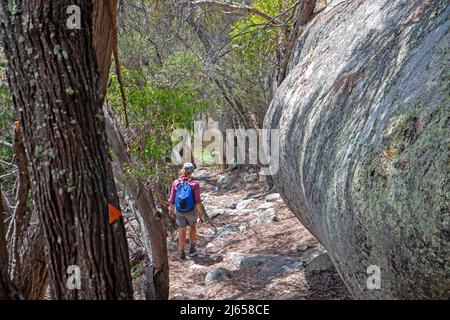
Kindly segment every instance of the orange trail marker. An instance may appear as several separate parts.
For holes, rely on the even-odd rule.
[[[385,151],[383,152],[386,157],[390,157],[389,158],[397,155],[397,152],[394,150],[387,150],[389,151]]]
[[[113,206],[114,205],[109,204],[109,223],[111,224],[113,223],[122,216],[122,212],[118,209]]]

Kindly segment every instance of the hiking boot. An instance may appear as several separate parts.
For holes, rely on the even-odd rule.
[[[189,250],[189,254],[193,254],[197,251],[195,247],[195,245],[191,245]]]
[[[180,257],[182,260],[186,260],[186,255],[184,251],[180,251],[179,254],[180,252]]]

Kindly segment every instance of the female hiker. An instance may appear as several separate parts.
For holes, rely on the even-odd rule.
[[[181,171],[180,171],[178,179],[173,182],[170,197],[170,201],[169,214],[172,218],[176,216],[177,223],[179,227],[179,251],[181,259],[186,259],[185,248],[187,228],[189,226],[190,227],[189,236],[190,244],[189,253],[192,254],[196,252],[195,245],[197,229],[197,222],[203,220],[203,209],[200,194],[200,186],[199,181],[192,178],[195,167],[192,163],[186,163]]]

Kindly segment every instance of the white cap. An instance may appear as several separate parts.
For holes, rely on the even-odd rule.
[[[186,172],[190,173],[194,172],[195,168],[195,165],[189,162],[188,162],[186,163],[185,163],[183,168]]]

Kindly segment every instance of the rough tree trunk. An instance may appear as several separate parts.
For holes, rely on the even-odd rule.
[[[34,197],[40,216],[46,240],[51,291],[55,299],[133,299],[127,242],[122,218],[109,225],[108,204],[119,207],[107,145],[104,120],[102,116],[102,100],[97,88],[99,84],[94,51],[92,45],[92,1],[84,0],[36,1],[19,1],[12,7],[7,1],[0,1],[1,30],[5,52],[9,60],[8,79],[23,131],[25,146],[30,162],[30,175]],[[81,29],[68,30],[66,23],[68,18],[67,7],[77,4],[81,9]],[[68,277],[67,270],[70,265],[79,266],[81,273],[81,290],[70,290],[66,284]]]

